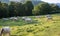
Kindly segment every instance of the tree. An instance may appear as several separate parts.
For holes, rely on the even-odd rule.
[[[52,9],[51,8],[51,13],[58,13],[59,11],[59,7],[55,4],[50,4],[50,5]]]
[[[8,4],[4,3],[3,2],[2,7],[3,17],[8,17],[9,16],[8,13],[9,13],[8,10],[9,12],[8,8]]]
[[[39,14],[43,15],[41,14],[49,14],[50,11],[51,13],[51,6],[47,3],[43,2],[38,5],[33,9],[34,13],[39,15]]]
[[[8,17],[8,4],[4,3],[1,3],[0,1],[0,18],[7,17]]]
[[[38,6],[35,6],[32,12],[34,16],[35,15],[40,15],[40,10]]]
[[[18,7],[17,11],[18,9],[18,16],[24,16],[25,15],[25,11],[24,6],[22,3],[18,3],[17,9]]]
[[[2,12],[1,14],[2,10],[2,3],[0,1],[0,18],[2,18]]]
[[[24,5],[25,9],[25,15],[30,16],[28,15],[32,15],[32,10],[34,7],[31,1],[27,1]]]
[[[11,2],[9,6],[9,15],[10,17],[15,16],[16,16],[15,9],[16,4],[15,6],[16,3],[15,2]]]

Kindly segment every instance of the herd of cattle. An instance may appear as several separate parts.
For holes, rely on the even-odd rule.
[[[27,22],[32,22],[34,20],[32,18],[25,16],[23,17],[19,18],[21,17],[13,17],[7,18],[3,18],[2,17],[3,21],[13,20],[14,21],[19,21],[17,20],[21,19]],[[47,20],[52,19],[52,16],[50,15],[46,15],[47,19]],[[35,18],[41,18],[41,16],[35,16]]]
[[[2,27],[0,30],[0,36],[2,36],[3,33],[8,34],[9,34],[9,36],[10,36],[10,28],[9,26],[5,26],[7,27]],[[16,21],[19,20],[20,17],[11,17],[9,18],[1,18],[5,21],[10,20]],[[21,17],[21,19],[27,22],[32,22],[34,20],[32,18],[28,17]],[[48,20],[52,19],[52,16],[50,15],[46,15],[47,19]],[[36,16],[36,18],[40,18],[42,16]]]

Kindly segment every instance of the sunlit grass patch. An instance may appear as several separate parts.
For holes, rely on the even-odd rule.
[[[20,21],[9,21],[11,20],[3,22],[1,18],[0,24],[0,28],[1,28],[7,25],[10,26],[11,30],[10,34],[11,32],[11,36],[60,36],[60,16],[56,14],[57,15],[54,14],[52,15],[51,15],[53,19],[54,20],[51,20],[47,21],[47,19],[44,14],[41,18],[35,18],[35,16],[27,16],[29,17],[36,21],[35,23],[31,23],[29,24],[24,21],[21,19],[18,20]]]

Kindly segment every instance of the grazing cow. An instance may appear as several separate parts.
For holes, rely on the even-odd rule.
[[[3,34],[8,34],[8,36],[10,36],[10,28],[8,27],[3,27],[1,30],[0,36],[3,36]]]
[[[36,16],[36,18],[40,18],[42,16]]]
[[[30,22],[31,24],[32,20],[31,18],[26,18],[25,21],[29,23]]]
[[[17,16],[18,19],[21,17]]]
[[[15,21],[19,19],[16,17],[11,17],[10,20],[14,20]]]
[[[15,21],[19,19],[16,17],[12,19],[16,20]]]
[[[5,21],[10,20],[7,18],[1,18]]]
[[[52,17],[49,15],[45,16],[47,17],[47,20],[52,20]]]
[[[24,20],[28,17],[22,17],[22,20]]]
[[[14,17],[11,17],[8,19],[13,20]]]

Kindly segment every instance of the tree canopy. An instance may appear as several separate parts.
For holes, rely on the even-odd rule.
[[[3,18],[16,16],[25,16],[38,15],[49,14],[54,13],[58,13],[59,12],[60,14],[60,8],[55,4],[49,4],[45,2],[42,2],[35,6],[33,5],[32,1],[26,1],[25,3],[15,2],[10,2],[9,6],[7,3],[1,3],[0,1],[0,18]]]

